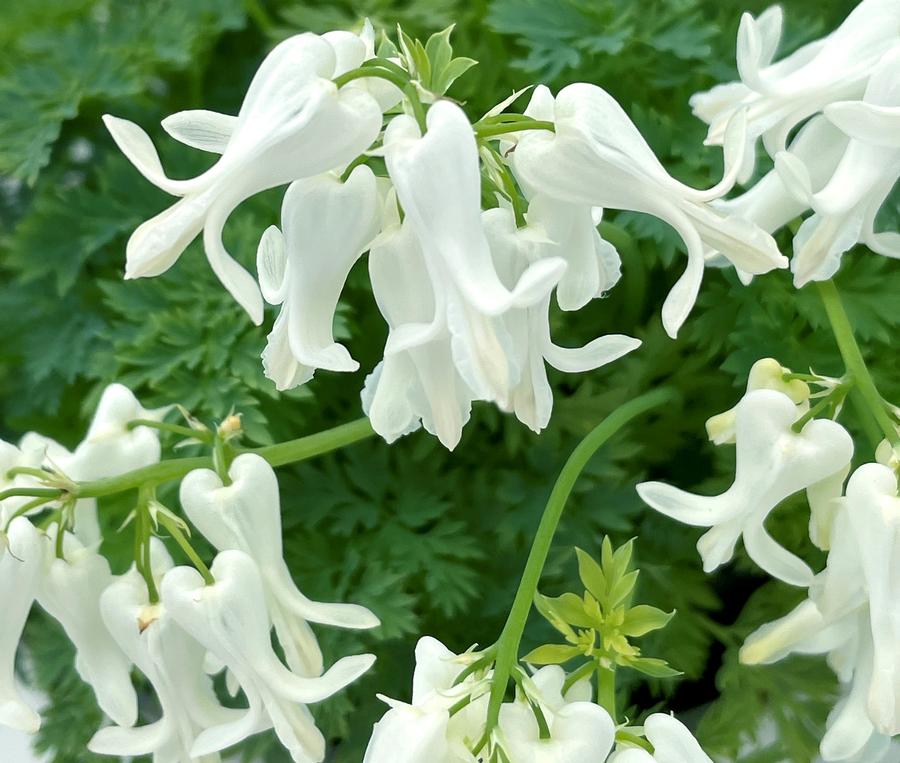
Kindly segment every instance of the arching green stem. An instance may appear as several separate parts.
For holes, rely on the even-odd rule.
[[[496,727],[511,672],[517,660],[521,639],[543,568],[566,502],[580,474],[594,453],[626,424],[638,416],[676,398],[676,390],[669,388],[659,388],[631,400],[615,410],[586,436],[573,451],[559,475],[547,503],[534,539],[516,595],[507,620],[497,644],[497,654],[487,719],[487,735]]]
[[[857,343],[848,317],[835,284],[830,280],[816,283],[821,298],[839,349],[848,373],[852,376],[862,398],[886,438],[896,450],[900,447],[900,434],[887,411],[885,402],[876,387]]]

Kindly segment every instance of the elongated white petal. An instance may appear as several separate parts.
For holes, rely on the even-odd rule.
[[[283,308],[276,319],[272,330],[267,337],[267,343],[262,355],[263,368],[265,376],[274,382],[277,389],[281,391],[291,389],[306,383],[314,377],[315,369],[299,363],[295,358],[290,347],[288,333],[289,308]]]
[[[135,123],[108,114],[103,117],[104,123],[118,147],[141,174],[154,185],[174,195],[182,195],[190,186],[186,186],[186,181],[173,181],[165,174],[158,154],[152,141],[145,131]]]
[[[87,745],[88,750],[97,754],[117,756],[139,756],[151,754],[161,749],[169,740],[171,733],[171,722],[165,718],[154,723],[136,728],[125,728],[118,726],[112,726],[103,728],[96,732]]]
[[[786,550],[771,537],[765,529],[763,525],[754,523],[746,527],[743,534],[744,545],[748,555],[760,568],[765,570],[772,576],[789,584],[801,587],[807,587],[813,582],[813,573],[809,566],[795,555]]]
[[[28,733],[35,733],[40,728],[41,718],[20,697],[15,676],[15,653],[30,610],[38,588],[46,554],[45,539],[26,517],[18,517],[9,524],[5,549],[0,549],[0,579],[3,583],[0,593],[0,609],[3,613],[3,626],[0,630],[0,724]]]
[[[332,329],[337,303],[350,269],[375,236],[380,215],[380,206],[374,173],[366,166],[356,167],[344,183],[333,177],[323,175],[294,183],[286,193],[282,209],[282,219],[289,265],[284,294],[291,306],[288,324],[290,348],[299,362],[308,366],[338,371],[354,371],[359,367],[344,347],[333,340]]]
[[[238,117],[207,110],[186,110],[171,115],[162,120],[162,126],[170,136],[188,146],[212,153],[223,154],[238,122]]]

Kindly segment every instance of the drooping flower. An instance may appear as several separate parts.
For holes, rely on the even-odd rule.
[[[712,763],[710,757],[705,753],[689,730],[679,721],[669,714],[656,713],[649,716],[644,722],[643,729],[646,738],[652,745],[655,751],[651,754],[645,750],[636,748],[622,749],[616,752],[609,758],[608,763]]]
[[[476,311],[487,316],[496,316],[515,306],[527,306],[536,302],[555,286],[563,272],[564,264],[556,259],[542,260],[530,265],[511,290],[503,285],[492,263],[491,254],[481,223],[481,184],[479,156],[472,127],[461,107],[443,99],[432,105],[427,114],[427,132],[423,135],[414,118],[402,115],[392,120],[385,134],[385,157],[389,174],[400,202],[422,247],[435,287],[442,283],[440,276],[445,275],[459,292],[462,301]],[[437,297],[442,303],[444,294],[437,293]]]
[[[786,186],[778,170],[772,169],[743,193],[730,199],[712,201],[711,206],[725,215],[739,217],[755,224],[771,235],[810,209],[807,199],[798,199]],[[813,187],[821,187],[833,173],[847,146],[847,137],[823,116],[817,116],[804,125],[791,142],[787,152],[801,161],[808,172]],[[707,252],[707,265],[730,265],[727,259],[715,252]],[[744,283],[748,283],[753,277],[738,268],[738,275]],[[791,263],[792,269],[797,272],[798,264],[795,256]]]
[[[137,699],[130,677],[131,662],[104,626],[100,608],[101,594],[114,582],[108,561],[93,549],[84,547],[74,535],[67,532],[62,541],[63,558],[55,558],[48,552],[48,566],[42,572],[37,601],[44,610],[60,623],[76,650],[75,665],[77,673],[93,689],[100,707],[115,723],[124,726],[132,726],[137,718]],[[55,533],[51,533],[50,541],[55,538]]]
[[[145,581],[134,568],[107,587],[100,599],[102,621],[112,638],[152,685],[161,708],[161,717],[153,723],[133,728],[115,725],[100,729],[89,742],[88,749],[97,754],[120,756],[152,755],[154,763],[219,763],[217,754],[194,754],[193,749],[200,738],[216,740],[208,745],[219,750],[267,727],[244,711],[225,708],[217,701],[210,678],[203,672],[204,648],[175,623],[164,604],[150,602]],[[155,542],[151,546],[153,574],[157,580],[172,567],[172,562],[161,543]],[[247,722],[241,732],[225,735],[214,730],[239,726],[243,722]]]
[[[471,653],[456,655],[434,638],[422,637],[415,649],[416,663],[411,704],[381,697],[390,707],[381,720],[375,724],[363,763],[419,763],[426,760],[432,763],[476,763],[471,749],[477,745],[484,733],[490,683],[488,678],[472,673],[457,683],[458,677],[479,655]],[[471,697],[466,705],[451,715],[451,709]]]
[[[309,676],[320,676],[323,667],[321,651],[307,621],[347,628],[364,629],[377,627],[379,619],[366,608],[355,604],[314,602],[302,594],[295,585],[283,557],[279,490],[276,476],[271,466],[260,456],[248,453],[239,455],[229,468],[230,484],[225,485],[214,471],[206,469],[191,471],[182,482],[180,492],[181,502],[187,516],[196,528],[220,551],[235,549],[249,554],[257,565],[265,594],[265,601],[289,665],[294,672]]]
[[[512,409],[520,420],[537,433],[546,427],[550,420],[553,398],[545,367],[547,363],[560,371],[578,373],[589,371],[616,360],[640,346],[640,340],[619,334],[603,335],[581,348],[565,348],[555,345],[551,339],[549,321],[550,293],[531,307],[511,308],[499,318],[509,338],[513,364],[518,370],[518,380],[512,388],[509,398]],[[530,226],[518,229],[512,210],[498,208],[483,212],[484,229],[491,249],[494,265],[504,285],[514,284],[530,264],[548,256],[545,251],[555,252],[556,246],[545,244]]]
[[[875,233],[874,226],[876,216],[900,177],[900,42],[874,66],[861,100],[833,103],[825,107],[825,117],[844,135],[831,141],[845,146],[842,156],[826,178],[812,176],[821,173],[821,167],[807,165],[800,156],[789,152],[776,155],[776,167],[788,189],[815,211],[801,226],[795,236],[792,264],[795,285],[800,287],[812,280],[827,280],[837,271],[843,253],[860,241],[876,252],[894,258],[900,258],[900,233],[890,231]]]
[[[650,507],[689,525],[712,528],[697,542],[707,573],[731,559],[737,540],[742,537],[748,555],[763,569],[774,577],[794,585],[809,586],[813,573],[806,564],[771,538],[764,526],[768,514],[784,499],[840,472],[849,464],[853,451],[853,440],[843,427],[831,420],[815,419],[807,422],[798,433],[792,427],[799,417],[797,404],[787,395],[770,389],[759,389],[747,393],[737,406],[735,430],[736,454],[736,479],[728,490],[718,496],[699,496],[660,482],[646,482],[636,486],[640,496]]]
[[[512,763],[555,763],[560,760],[569,763],[592,763],[597,760],[604,760],[612,748],[615,740],[615,727],[607,711],[598,705],[588,701],[568,703],[545,719],[549,730],[549,737],[545,738],[541,736],[539,723],[533,709],[525,702],[504,703],[500,711],[498,742]]]
[[[271,623],[266,606],[267,599],[263,580],[253,559],[243,551],[227,550],[218,554],[211,568],[216,583],[208,586],[194,568],[178,567],[165,574],[161,587],[162,604],[177,624],[231,671],[246,697],[249,708],[234,721],[206,728],[196,739],[191,750],[193,757],[207,755],[231,745],[255,731],[273,725],[276,734],[296,763],[321,762],[325,755],[325,739],[315,725],[307,706],[335,694],[369,669],[376,658],[370,654],[342,658],[321,676],[312,677],[297,675],[282,664],[273,650],[270,638]]]
[[[359,366],[344,346],[334,341],[332,327],[339,297],[351,268],[375,236],[381,215],[375,175],[364,165],[355,168],[343,184],[335,175],[327,174],[297,181],[288,188],[282,206],[282,232],[272,225],[264,235],[258,252],[258,269],[263,296],[270,304],[281,304],[281,309],[263,355],[264,369],[279,389],[288,389],[309,380],[317,368],[335,371],[356,371]]]
[[[363,409],[376,432],[390,442],[423,426],[451,451],[458,444],[476,395],[461,375],[454,361],[451,335],[446,314],[439,313],[440,302],[432,282],[421,246],[408,218],[388,225],[373,244],[369,256],[369,270],[373,293],[381,313],[387,322],[390,332],[383,359],[366,379],[362,395]],[[416,327],[428,329],[407,342],[401,339]],[[505,353],[496,360],[506,364]]]
[[[844,760],[860,754],[863,748],[871,752],[900,731],[900,656],[896,647],[900,636],[900,619],[897,615],[898,597],[898,540],[900,536],[900,503],[895,472],[881,464],[866,464],[856,469],[847,486],[846,497],[840,500],[826,568],[810,588],[809,597],[782,619],[761,627],[746,640],[739,657],[746,664],[774,663],[791,653],[828,654],[828,662],[844,685],[844,696],[829,717],[827,732],[820,746],[824,760]]]
[[[127,247],[126,278],[153,276],[166,271],[201,230],[208,260],[219,279],[257,325],[262,322],[263,302],[255,279],[226,252],[222,240],[222,229],[230,213],[244,200],[261,191],[342,167],[370,147],[381,129],[382,111],[377,101],[360,87],[337,88],[332,81],[339,58],[329,41],[307,32],[284,40],[266,57],[251,82],[237,117],[206,111],[181,112],[170,117],[162,124],[173,137],[196,148],[222,154],[220,159],[206,172],[190,180],[173,180],[166,176],[154,146],[144,131],[132,122],[109,116],[103,118],[118,146],[150,182],[181,200],[134,230]]]
[[[140,419],[160,422],[169,408],[145,409],[132,392],[122,384],[115,383],[107,386],[102,393],[85,438],[71,451],[52,439],[34,432],[25,435],[20,444],[23,453],[27,453],[32,466],[42,465],[48,470],[61,472],[64,477],[76,481],[89,481],[115,476],[159,462],[161,455],[159,431],[153,428],[141,426],[129,428],[129,422]],[[74,512],[74,532],[84,545],[98,544],[101,538],[97,517],[96,498],[83,498],[76,502]],[[21,477],[23,483],[34,479],[30,477]]]
[[[719,214],[706,203],[725,194],[733,184],[742,152],[743,118],[739,115],[732,121],[734,137],[725,146],[726,175],[715,187],[701,192],[672,179],[623,110],[609,94],[594,85],[579,83],[564,87],[555,98],[554,111],[555,133],[534,129],[521,134],[512,157],[516,175],[528,185],[568,203],[641,212],[653,215],[670,224],[684,240],[688,255],[687,269],[666,298],[662,312],[664,327],[673,338],[693,306],[702,280],[706,250],[719,251],[745,273],[759,274],[788,265],[771,236],[747,221]]]
[[[0,610],[3,614],[3,624],[0,628],[0,724],[23,732],[34,733],[41,727],[41,717],[23,701],[18,690],[15,675],[15,654],[33,602],[38,592],[46,554],[45,539],[26,517],[16,517],[10,524],[6,534],[5,543],[0,543]]]
[[[900,34],[900,8],[894,0],[863,0],[837,29],[825,37],[807,44],[780,61],[773,61],[782,34],[783,12],[779,6],[773,6],[756,18],[745,12],[738,33],[737,62],[741,81],[719,85],[706,92],[696,94],[690,99],[694,114],[710,125],[706,145],[727,145],[728,124],[739,110],[747,112],[747,144],[739,180],[744,183],[753,172],[756,142],[761,136],[771,156],[784,149],[792,129],[833,102],[861,97],[876,62],[891,48],[897,45]]]

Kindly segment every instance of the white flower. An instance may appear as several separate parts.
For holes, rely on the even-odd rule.
[[[542,260],[530,266],[512,289],[507,289],[502,283],[492,263],[490,250],[481,223],[481,184],[479,156],[472,126],[460,106],[442,99],[430,107],[427,116],[427,132],[423,135],[414,118],[404,115],[394,118],[386,130],[384,142],[387,167],[399,200],[421,244],[436,289],[440,288],[446,276],[458,291],[463,302],[479,313],[490,316],[499,315],[514,306],[529,306],[549,292],[562,275],[564,264],[556,259]],[[443,302],[443,293],[436,297]]]
[[[615,728],[614,723],[605,709],[589,701],[577,701],[564,704],[559,710],[544,713],[549,732],[549,738],[541,738],[539,723],[532,707],[523,700],[501,705],[497,740],[511,763],[556,763],[561,760],[570,763],[593,763],[606,757],[612,748],[615,740]]]
[[[153,686],[161,708],[161,717],[151,724],[133,728],[115,725],[100,729],[89,742],[88,749],[97,754],[124,756],[152,755],[155,763],[218,763],[218,755],[194,754],[193,747],[198,740],[213,735],[222,748],[235,743],[246,736],[267,727],[263,724],[252,726],[256,719],[249,717],[246,711],[227,709],[218,703],[209,677],[202,671],[205,649],[176,624],[164,605],[149,602],[146,583],[136,570],[132,569],[109,586],[99,599],[102,622],[123,651]],[[159,541],[152,544],[152,562],[154,578],[171,568],[172,562]],[[243,721],[251,722],[240,735],[224,736],[205,730],[224,728],[230,723],[238,725]]]
[[[237,456],[229,470],[230,484],[225,486],[216,472],[206,469],[192,471],[182,481],[180,492],[181,503],[189,520],[218,550],[236,549],[249,554],[257,565],[265,592],[265,601],[291,670],[305,675],[316,676],[322,673],[322,654],[307,621],[348,628],[362,629],[376,627],[380,620],[367,609],[355,604],[313,602],[298,590],[283,559],[279,487],[273,468],[260,456],[248,453]]]
[[[270,638],[271,625],[263,580],[252,558],[242,551],[230,550],[218,553],[211,569],[216,583],[207,586],[194,568],[178,567],[165,574],[161,587],[162,603],[175,622],[231,671],[247,698],[249,710],[234,722],[208,728],[198,736],[191,750],[192,755],[199,756],[215,752],[270,724],[296,763],[320,762],[325,756],[325,740],[313,721],[306,705],[326,699],[366,672],[374,662],[374,655],[360,655],[342,658],[320,677],[300,676],[290,671],[281,663],[273,650]]]
[[[826,178],[812,178],[822,168],[810,167],[797,155],[783,152],[776,156],[776,168],[789,189],[814,210],[814,214],[803,222],[794,239],[793,271],[798,288],[811,280],[827,280],[837,271],[843,253],[860,241],[876,252],[894,258],[900,258],[900,234],[893,232],[875,233],[874,219],[900,177],[900,46],[898,43],[874,68],[861,100],[833,103],[825,107],[825,116],[845,135],[831,141],[832,145],[844,146],[843,155]],[[813,185],[816,181],[823,183],[817,191]],[[829,151],[827,142],[821,146],[825,152]]]
[[[787,395],[798,407],[798,415],[804,415],[809,409],[810,390],[806,383],[796,379],[784,382],[784,375],[790,373],[790,369],[786,368],[773,358],[763,358],[755,362],[749,372],[746,393],[759,389],[771,389]],[[707,420],[706,429],[710,441],[717,445],[735,443],[735,428],[738,405]]]
[[[660,713],[656,713],[649,716],[644,723],[643,730],[647,740],[653,745],[654,750],[652,754],[645,750],[636,748],[619,750],[609,758],[608,763],[713,763],[708,755],[704,752],[695,738],[685,726],[671,715]]]
[[[563,89],[556,95],[554,111],[555,133],[533,130],[521,134],[512,159],[516,174],[528,185],[565,202],[587,206],[629,210],[651,214],[670,224],[684,240],[688,254],[688,267],[663,304],[663,324],[673,338],[694,304],[703,277],[705,248],[719,251],[737,267],[755,275],[788,265],[770,236],[755,225],[737,218],[725,218],[705,203],[724,194],[732,186],[741,156],[742,117],[733,120],[735,138],[726,144],[726,172],[721,182],[705,192],[683,185],[669,175],[621,107],[605,91],[593,85],[578,82]]]
[[[791,429],[798,416],[798,408],[791,398],[777,390],[759,389],[748,393],[736,407],[736,472],[734,484],[725,492],[717,496],[695,495],[660,482],[649,482],[638,485],[638,493],[647,504],[668,516],[691,525],[711,528],[697,543],[707,573],[731,559],[737,540],[742,536],[747,553],[759,566],[774,577],[795,585],[809,585],[813,573],[804,562],[775,542],[765,529],[764,523],[767,516],[782,500],[843,470],[849,462],[853,451],[853,440],[843,427],[831,420],[815,419],[807,422],[799,433]]]
[[[552,342],[549,323],[550,293],[531,307],[511,309],[498,318],[508,335],[512,356],[511,363],[517,370],[518,379],[511,390],[509,401],[518,419],[538,433],[549,424],[553,402],[552,391],[546,373],[545,362],[561,371],[572,373],[586,372],[616,360],[641,345],[639,340],[619,334],[603,336],[580,348],[562,348]],[[483,213],[484,227],[492,253],[494,265],[504,284],[513,285],[530,264],[546,256],[546,249],[555,252],[556,246],[547,245],[531,227],[517,228],[513,213],[510,209],[496,208]]]
[[[456,655],[434,638],[422,637],[415,649],[416,665],[413,680],[412,702],[408,704],[381,696],[391,708],[375,726],[364,758],[364,763],[476,763],[471,750],[484,734],[490,681],[472,674],[456,684],[457,677],[477,655]],[[451,716],[452,707],[469,697],[471,701]]]
[[[791,653],[828,654],[828,661],[845,687],[845,695],[828,719],[828,729],[820,747],[824,760],[844,760],[860,754],[867,744],[880,745],[879,734],[887,737],[900,733],[900,657],[897,647],[900,636],[898,560],[900,533],[900,498],[897,491],[897,477],[891,469],[879,464],[864,464],[853,473],[835,519],[827,565],[810,589],[809,598],[782,619],[761,627],[748,638],[741,651],[741,661],[749,664],[772,663]]]
[[[756,141],[761,135],[771,156],[784,149],[787,138],[794,127],[832,102],[861,96],[874,65],[886,51],[897,44],[900,33],[900,6],[893,0],[863,0],[851,13],[840,27],[827,36],[806,45],[780,61],[773,62],[781,38],[783,13],[779,6],[771,7],[757,18],[745,13],[741,21],[737,46],[737,60],[741,81],[717,86],[707,92],[695,94],[690,101],[695,114],[710,125],[706,141],[708,145],[728,145],[727,131],[730,120],[740,110],[747,110],[747,142],[740,179],[744,183],[753,172]]]
[[[527,219],[529,226],[541,230],[548,240],[558,245],[552,252],[565,260],[567,267],[557,287],[556,296],[562,310],[577,310],[614,287],[621,276],[621,260],[615,248],[600,236],[597,227],[602,217],[602,209],[583,204],[567,203],[529,186],[526,179],[518,177],[520,184],[529,201]],[[537,86],[524,114],[536,120],[553,121],[555,114],[555,106],[552,94],[546,86]],[[509,137],[516,143],[521,135],[513,134]]]
[[[343,30],[327,32],[321,36],[334,48],[336,59],[334,75],[336,77],[360,66],[363,62],[376,56],[375,43],[376,36],[374,28],[369,19],[366,19],[359,35]],[[369,93],[376,100],[383,111],[387,111],[397,105],[403,99],[402,91],[392,83],[378,77],[366,77],[353,80],[343,87],[350,88],[357,88]],[[400,60],[393,59],[396,64]]]
[[[19,517],[10,522],[5,542],[0,544],[0,609],[4,621],[0,629],[0,724],[29,733],[34,733],[40,728],[41,718],[20,697],[15,676],[15,655],[30,609],[39,589],[46,551],[45,539],[26,517]]]
[[[799,199],[786,186],[778,170],[773,169],[742,194],[726,200],[717,200],[711,203],[716,210],[728,216],[739,217],[755,224],[768,233],[774,233],[810,209],[808,199]],[[802,162],[809,174],[812,185],[816,187],[824,185],[838,164],[847,146],[847,138],[825,116],[817,116],[804,125],[792,141],[787,152]],[[730,264],[727,260],[716,252],[707,252],[707,265]],[[744,283],[750,283],[751,275],[738,269],[738,275]],[[792,262],[792,268],[797,272],[796,257]]]
[[[47,549],[48,566],[43,572],[36,600],[44,610],[60,623],[76,650],[75,667],[81,677],[95,692],[99,706],[114,722],[122,726],[132,726],[137,718],[137,699],[130,677],[131,663],[104,626],[100,608],[101,594],[114,582],[108,562],[93,549],[84,547],[74,535],[66,533],[63,539],[63,558],[57,558]],[[55,532],[51,532],[50,541],[55,539]]]
[[[75,481],[89,481],[115,476],[159,462],[161,455],[159,431],[150,427],[139,426],[129,430],[128,422],[138,419],[160,421],[169,408],[145,409],[130,390],[122,384],[113,383],[104,389],[85,437],[72,452],[48,437],[32,432],[26,434],[19,445],[34,467],[42,464],[47,468]],[[101,537],[97,516],[96,499],[89,498],[76,501],[74,530],[79,540],[85,545],[100,544]],[[33,479],[23,476],[22,481]]]
[[[356,371],[359,366],[344,346],[333,341],[332,328],[339,297],[351,268],[375,236],[381,215],[375,176],[367,166],[357,166],[343,184],[337,176],[327,174],[296,181],[287,189],[282,206],[282,232],[273,226],[264,233],[258,252],[258,269],[263,296],[269,303],[283,305],[262,357],[266,375],[274,381],[278,389],[288,389],[309,380],[317,367],[334,371]]]
[[[338,90],[331,80],[339,60],[334,47],[322,38],[307,32],[284,40],[266,57],[251,82],[237,117],[206,111],[181,112],[165,119],[162,126],[175,138],[191,146],[223,155],[211,168],[194,179],[174,180],[166,176],[149,136],[134,123],[106,115],[103,119],[120,149],[150,182],[182,199],[136,229],[128,242],[126,278],[158,275],[171,267],[189,243],[202,231],[206,254],[216,275],[257,325],[263,320],[262,298],[254,278],[226,252],[222,240],[222,230],[229,215],[243,200],[263,190],[332,170],[348,163],[372,144],[381,129],[382,112],[377,101],[363,89],[350,87]]]
[[[452,338],[445,314],[438,313],[440,304],[419,242],[407,217],[402,224],[395,222],[387,227],[373,244],[369,256],[369,270],[373,293],[381,313],[389,325],[390,332],[383,359],[366,379],[362,395],[363,408],[375,431],[390,442],[423,426],[451,451],[458,443],[464,426],[469,419],[472,401],[476,396],[459,372],[453,358]],[[398,341],[417,327],[428,328],[410,342]],[[499,349],[498,361],[506,364],[505,351]]]

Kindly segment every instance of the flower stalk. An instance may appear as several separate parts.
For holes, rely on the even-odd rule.
[[[522,636],[545,563],[566,502],[579,476],[595,452],[624,426],[638,416],[675,399],[677,394],[674,389],[662,387],[637,397],[617,408],[589,433],[573,451],[559,475],[547,503],[534,539],[516,595],[507,620],[497,644],[497,653],[487,718],[487,734],[497,726],[500,709],[511,673],[517,659]]]

